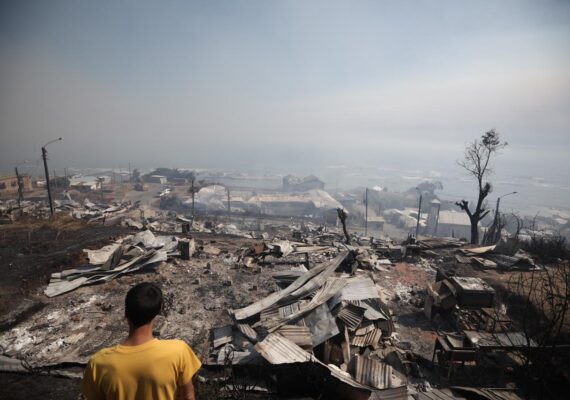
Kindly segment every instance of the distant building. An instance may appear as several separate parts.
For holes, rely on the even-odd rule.
[[[370,216],[369,215],[367,224],[370,229],[373,229],[382,231],[384,229],[385,219],[381,216]]]
[[[70,182],[69,185],[70,189],[74,189],[80,191],[93,191],[97,190],[101,188],[101,180],[94,176],[79,176],[70,178]]]
[[[0,177],[0,195],[18,193],[18,181],[16,175],[10,176]],[[32,181],[30,175],[20,175],[23,185],[23,191],[31,191],[33,187],[32,186]]]
[[[342,205],[326,192],[321,190],[312,190],[303,193],[289,194],[278,193],[272,194],[258,194],[249,199],[248,203],[264,214],[269,215],[289,217],[299,217],[303,216],[324,217],[327,223],[335,223],[337,216],[337,208],[342,208]]]
[[[434,236],[442,237],[471,238],[471,223],[469,218],[466,213],[455,211],[440,211],[437,204],[432,204],[428,218],[428,222],[427,233]]]
[[[302,192],[312,190],[324,190],[325,183],[312,174],[303,178],[299,178],[292,175],[288,175],[283,178],[283,191],[288,192]]]
[[[408,208],[402,210],[394,209],[390,209],[383,211],[383,215],[388,222],[392,224],[401,229],[411,230],[416,228],[417,224],[418,214],[416,209]],[[428,215],[422,212],[420,216],[419,227],[419,231],[423,232],[426,226],[426,222]]]
[[[170,180],[174,185],[179,186],[183,186],[188,184],[188,180],[184,178],[171,178]]]
[[[147,182],[151,183],[155,183],[166,184],[167,182],[167,178],[166,176],[158,175],[152,175],[147,178]]]

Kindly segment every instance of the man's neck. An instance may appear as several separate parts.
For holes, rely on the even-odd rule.
[[[129,335],[126,340],[121,345],[130,346],[135,346],[143,344],[154,339],[152,332],[152,323],[145,325],[135,328],[130,328]]]

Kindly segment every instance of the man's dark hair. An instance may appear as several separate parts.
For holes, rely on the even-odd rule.
[[[149,323],[152,319],[158,315],[161,310],[163,298],[161,289],[155,284],[146,282],[137,285],[130,289],[127,294],[125,300],[125,314],[127,318],[134,327],[139,327]]]

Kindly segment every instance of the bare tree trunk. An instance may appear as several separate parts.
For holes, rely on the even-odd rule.
[[[478,221],[474,219],[472,219],[471,222],[471,239],[470,243],[473,244],[479,244],[479,236],[478,225]]]
[[[337,213],[342,225],[344,234],[345,236],[346,244],[350,244],[350,237],[347,231],[346,226],[346,220],[347,216],[346,212],[342,209],[338,207],[337,212]]]

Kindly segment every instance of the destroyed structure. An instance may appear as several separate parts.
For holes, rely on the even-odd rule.
[[[283,183],[282,188],[284,192],[302,192],[312,190],[325,190],[325,183],[315,176],[311,175],[301,178],[292,175],[288,175],[283,178]]]
[[[136,202],[101,203],[98,199],[75,201],[69,193],[55,202],[56,213],[66,214],[89,227],[103,227],[121,232],[101,245],[76,249],[81,253],[56,269],[32,297],[18,305],[2,319],[0,370],[78,378],[87,360],[96,350],[119,343],[125,333],[120,304],[127,289],[139,281],[152,280],[160,283],[165,293],[165,310],[158,320],[155,334],[161,338],[182,338],[192,345],[205,365],[199,375],[199,384],[217,387],[217,398],[228,398],[238,387],[259,399],[269,397],[347,399],[421,399],[518,399],[521,392],[511,374],[525,367],[524,360],[542,347],[508,316],[508,310],[486,274],[532,273],[544,269],[531,255],[521,250],[507,251],[503,244],[475,247],[456,237],[414,236],[403,241],[344,232],[332,223],[343,206],[327,193],[318,189],[302,193],[251,193],[235,190],[229,202],[234,219],[220,219],[228,210],[228,189],[218,185],[206,185],[195,193],[194,204],[197,217],[187,214],[192,203],[185,201],[185,213],[163,210]],[[45,202],[23,201],[24,216],[44,219],[50,210]],[[1,203],[2,216],[6,224],[17,222],[21,214],[14,200]],[[264,214],[263,229],[257,220],[235,218],[242,213]],[[430,215],[423,218],[429,227]],[[385,221],[378,217],[379,229]]]

